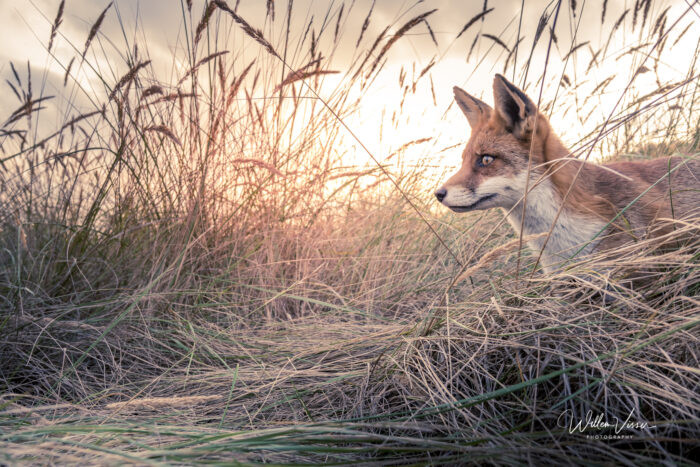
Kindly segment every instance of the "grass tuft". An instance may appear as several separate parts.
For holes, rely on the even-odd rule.
[[[697,458],[699,436],[700,218],[669,219],[661,239],[642,239],[615,252],[565,262],[561,271],[547,276],[536,272],[537,252],[522,251],[500,212],[458,216],[432,209],[430,183],[436,176],[429,164],[413,164],[406,154],[418,150],[424,159],[456,148],[439,146],[439,135],[408,134],[384,157],[371,164],[353,163],[352,144],[363,143],[347,130],[378,85],[420,32],[431,50],[425,63],[403,63],[398,78],[400,103],[379,131],[401,133],[403,103],[414,94],[441,105],[433,84],[448,48],[457,49],[481,73],[485,66],[512,67],[524,88],[542,90],[541,108],[556,121],[572,120],[583,131],[571,157],[595,152],[625,160],[673,154],[698,158],[697,51],[675,81],[662,80],[660,71],[671,48],[694,30],[674,12],[640,0],[625,11],[606,1],[594,13],[601,41],[584,40],[554,24],[559,3],[545,7],[530,30],[525,20],[516,35],[485,33],[489,21],[511,13],[487,2],[457,22],[464,27],[447,34],[437,26],[441,12],[419,2],[386,25],[379,5],[334,4],[316,18],[295,3],[261,2],[258,21],[241,13],[237,1],[183,2],[179,41],[166,78],[143,44],[127,42],[119,62],[90,47],[108,18],[109,3],[94,22],[82,48],[61,37],[74,51],[60,70],[64,90],[89,108],[69,100],[55,129],[43,134],[37,127],[48,105],[61,105],[14,65],[7,83],[17,101],[0,123],[0,463],[114,464],[225,463],[532,464],[684,464]],[[633,59],[633,77],[657,82],[657,89],[638,91],[630,82],[610,114],[599,109],[625,76],[618,64]],[[633,421],[620,432],[575,428],[580,421],[600,415],[608,422]],[[61,0],[46,49],[53,52],[60,25],[75,13]],[[570,1],[572,31],[591,6]],[[548,73],[537,59],[548,47]],[[531,43],[529,56],[511,52]],[[117,17],[124,37],[135,37]],[[552,40],[539,42],[546,28]]]

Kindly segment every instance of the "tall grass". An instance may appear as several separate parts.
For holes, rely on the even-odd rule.
[[[613,260],[603,255],[574,263],[555,275],[517,274],[517,243],[497,212],[458,217],[432,210],[428,167],[403,163],[407,149],[429,152],[424,141],[408,134],[392,165],[372,154],[382,164],[348,165],[348,148],[357,143],[346,127],[379,80],[396,45],[418,31],[439,42],[431,22],[438,14],[428,3],[403,11],[394,24],[378,25],[375,5],[331,4],[323,19],[307,19],[302,30],[293,30],[294,3],[266,2],[264,19],[245,18],[234,2],[181,2],[185,46],[173,58],[174,77],[165,80],[142,44],[129,44],[118,67],[105,68],[99,50],[105,22],[119,22],[125,37],[130,37],[115,4],[106,4],[85,32],[85,43],[70,43],[62,31],[64,1],[47,25],[49,53],[59,40],[70,44],[76,55],[64,65],[64,91],[90,103],[44,137],[37,129],[44,107],[52,103],[31,74],[13,66],[7,84],[19,101],[0,126],[0,462],[52,463],[344,462],[411,463],[683,463],[697,454],[699,399],[698,356],[699,220],[679,221],[668,236],[679,248],[659,252],[649,240],[625,247]],[[654,2],[640,0],[618,18],[601,11],[601,30],[625,35],[625,50],[609,50],[610,42],[584,46],[572,32],[570,45],[555,36],[554,7],[575,24],[582,7],[568,1],[545,9],[535,30],[524,29],[513,42],[484,30],[484,20],[500,11],[494,5],[466,14],[463,27],[448,36],[476,63],[501,52],[498,64],[522,78],[531,96],[553,87],[541,104],[546,113],[575,120],[590,133],[573,146],[582,158],[592,147],[607,154],[658,155],[682,151],[693,158],[698,146],[697,49],[679,79],[644,96],[628,86],[611,114],[601,116],[579,96],[599,100],[614,78],[585,78],[625,54],[633,54],[643,73],[657,73],[670,41],[695,32]],[[588,413],[649,424],[623,430],[620,438],[600,439],[610,431],[569,432]],[[399,80],[403,96],[432,92],[432,64],[410,77],[402,70]],[[590,65],[574,74],[560,65],[589,49]],[[536,52],[551,45],[561,61],[539,63]],[[340,43],[355,45],[349,66],[341,58]],[[84,72],[103,87],[95,93],[85,85]],[[346,26],[348,18],[358,18],[359,31]],[[526,255],[522,268],[532,268],[535,258]]]

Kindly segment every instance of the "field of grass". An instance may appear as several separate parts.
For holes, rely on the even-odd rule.
[[[130,43],[118,65],[105,65],[103,25],[119,22],[126,38],[132,36],[111,4],[84,29],[85,43],[71,43],[75,58],[63,64],[62,90],[92,107],[76,112],[68,101],[62,122],[44,136],[37,129],[42,111],[53,103],[38,76],[13,63],[4,91],[16,95],[17,107],[0,115],[0,464],[374,463],[379,464],[689,464],[700,455],[700,219],[680,220],[670,235],[679,248],[659,252],[648,239],[627,246],[613,260],[603,255],[573,262],[553,276],[534,271],[536,252],[521,250],[501,211],[455,215],[434,205],[432,163],[407,163],[407,151],[429,152],[414,135],[405,135],[393,154],[365,154],[350,125],[399,43],[418,31],[463,48],[470,64],[500,53],[491,74],[512,69],[532,97],[546,87],[540,108],[577,123],[589,133],[571,146],[579,158],[595,151],[615,159],[675,154],[696,157],[700,149],[697,49],[690,52],[672,84],[658,77],[667,52],[685,35],[697,35],[699,7],[688,1],[673,17],[663,2],[636,0],[619,16],[605,13],[608,1],[543,3],[539,24],[522,24],[517,45],[479,28],[485,19],[500,12],[494,1],[464,18],[464,31],[433,31],[431,1],[411,6],[394,24],[379,24],[371,3],[329,3],[327,14],[300,31],[290,27],[290,15],[305,15],[293,2],[267,0],[264,18],[246,18],[232,1],[179,2],[183,46],[174,52],[171,77],[157,73],[145,43]],[[609,118],[592,117],[576,88],[591,85],[591,96],[602,97],[617,59],[634,55],[640,74],[657,75],[658,89],[645,94],[628,85]],[[603,33],[600,44],[568,43],[550,32],[580,17],[583,8],[596,10]],[[432,71],[415,67],[398,79],[403,97],[423,94],[431,104]],[[49,55],[63,37],[62,20],[71,3],[61,1],[43,31]],[[609,423],[632,423],[619,429],[575,429],[576,423],[600,416]],[[348,67],[333,62],[343,42],[355,46]],[[348,164],[350,142],[369,163]],[[385,133],[401,131],[400,119],[387,118]],[[256,50],[256,60],[242,60],[236,49]],[[103,84],[99,93],[86,84],[85,76]],[[553,50],[540,64],[533,51]],[[360,30],[347,27],[348,18],[359,18]],[[610,45],[613,37],[624,38],[623,50]],[[564,65],[583,53],[579,68]],[[640,278],[633,289],[625,287],[631,277]]]

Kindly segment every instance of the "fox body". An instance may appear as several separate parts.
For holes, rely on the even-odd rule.
[[[545,270],[552,271],[558,263],[574,255],[612,249],[624,243],[667,232],[658,221],[700,214],[700,160],[670,157],[638,162],[619,162],[602,165],[585,162],[571,157],[570,152],[554,133],[548,121],[527,95],[500,75],[496,75],[493,83],[494,109],[455,86],[454,91],[456,102],[467,118],[472,130],[470,138],[463,152],[462,167],[434,193],[440,202],[457,213],[500,207],[506,210],[508,220],[517,233],[537,237],[528,244],[534,251],[542,251],[542,262]],[[551,230],[551,236],[537,235]]]

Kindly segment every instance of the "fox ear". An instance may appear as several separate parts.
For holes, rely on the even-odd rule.
[[[529,137],[534,128],[534,122],[537,111],[536,106],[524,92],[519,89],[500,74],[496,74],[493,83],[493,88],[495,108],[500,117],[505,121],[508,131],[518,138],[523,139]]]
[[[455,100],[458,105],[467,118],[470,125],[473,129],[482,119],[488,118],[492,109],[487,104],[476,98],[470,95],[460,88],[455,86],[453,89]]]

